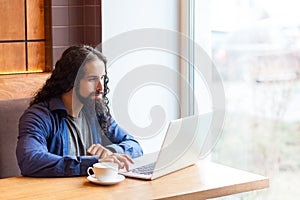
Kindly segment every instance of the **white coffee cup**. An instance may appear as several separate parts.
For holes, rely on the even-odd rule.
[[[100,162],[102,163],[97,163],[93,164],[93,167],[89,167],[87,170],[87,172],[89,176],[93,176],[97,179],[101,181],[113,180],[117,177],[118,173],[118,166],[116,163],[110,162]],[[94,174],[91,174],[90,171],[93,171]]]

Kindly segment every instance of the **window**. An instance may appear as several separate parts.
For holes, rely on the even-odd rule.
[[[230,1],[214,0],[211,5],[212,49],[212,57],[223,80],[226,96],[227,114],[222,136],[212,154],[212,160],[230,166],[270,177],[270,188],[262,191],[236,195],[234,199],[293,199],[300,194],[298,189],[300,169],[299,145],[300,140],[299,129],[300,125],[299,120],[299,95],[300,88],[299,79],[299,56],[298,47],[300,36],[299,22],[295,20],[299,18],[297,9],[299,2],[290,0],[286,1],[250,1],[246,0]],[[232,199],[232,197],[225,198],[221,199]]]
[[[111,111],[120,125],[139,140],[143,148],[145,153],[156,151],[159,149],[165,132],[165,127],[170,119],[178,118],[180,114],[179,111],[180,103],[178,98],[179,94],[178,71],[179,65],[178,60],[178,56],[171,53],[164,46],[167,38],[172,40],[171,44],[177,49],[179,41],[172,37],[172,33],[178,33],[179,29],[179,8],[180,1],[168,0],[163,1],[159,0],[146,0],[142,1],[138,0],[129,1],[115,0],[102,1],[102,12],[103,36],[102,45],[104,54],[108,57],[108,73],[110,80],[109,85],[111,89],[109,95]],[[164,73],[167,71],[171,73]]]

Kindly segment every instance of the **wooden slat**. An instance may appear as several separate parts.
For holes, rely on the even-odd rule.
[[[44,71],[45,69],[45,42],[29,42],[28,45],[28,70],[31,71],[35,71],[40,70]]]
[[[27,39],[31,40],[36,39],[45,39],[44,26],[44,0],[31,0],[27,1]]]
[[[0,32],[0,40],[24,40],[25,38],[25,24],[24,5],[24,1],[22,0],[0,0],[0,27],[1,25]]]
[[[50,73],[37,73],[35,74],[29,74],[7,75],[0,75],[0,100],[10,99],[21,98],[32,97],[39,88],[44,84],[46,80],[50,75]]]
[[[11,72],[22,71],[26,70],[25,50],[25,43],[0,43],[0,73],[3,72]]]

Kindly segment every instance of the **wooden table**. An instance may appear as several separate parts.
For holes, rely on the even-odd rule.
[[[197,164],[165,176],[152,181],[148,181],[126,178],[123,182],[110,186],[102,186],[94,184],[88,181],[86,177],[58,178],[41,178],[19,177],[0,179],[0,199],[28,199],[32,200],[37,199],[49,199],[53,200],[62,199],[82,199],[86,200],[97,199],[131,199],[206,199],[266,188],[269,186],[269,179],[263,176],[243,171],[206,161],[200,161]]]

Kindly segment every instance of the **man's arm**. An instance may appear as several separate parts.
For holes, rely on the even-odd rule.
[[[82,156],[78,157],[74,156],[63,156],[63,152],[56,154],[49,152],[48,148],[47,139],[51,137],[54,122],[57,127],[59,122],[53,118],[50,113],[46,111],[42,112],[36,112],[26,111],[20,119],[19,124],[19,134],[16,152],[18,162],[22,175],[26,176],[43,177],[75,176],[86,175],[87,168],[98,161],[99,156]],[[56,143],[57,147],[63,149],[63,141],[61,138],[61,143]],[[54,134],[59,134],[59,131],[54,131]],[[63,135],[56,135],[56,137],[63,137]]]
[[[131,158],[135,158],[140,156],[143,155],[143,151],[140,145],[136,139],[119,126],[113,118],[111,118],[111,125],[109,128],[107,137],[112,143],[105,146],[107,148],[113,152],[121,154],[126,154],[130,156]]]

